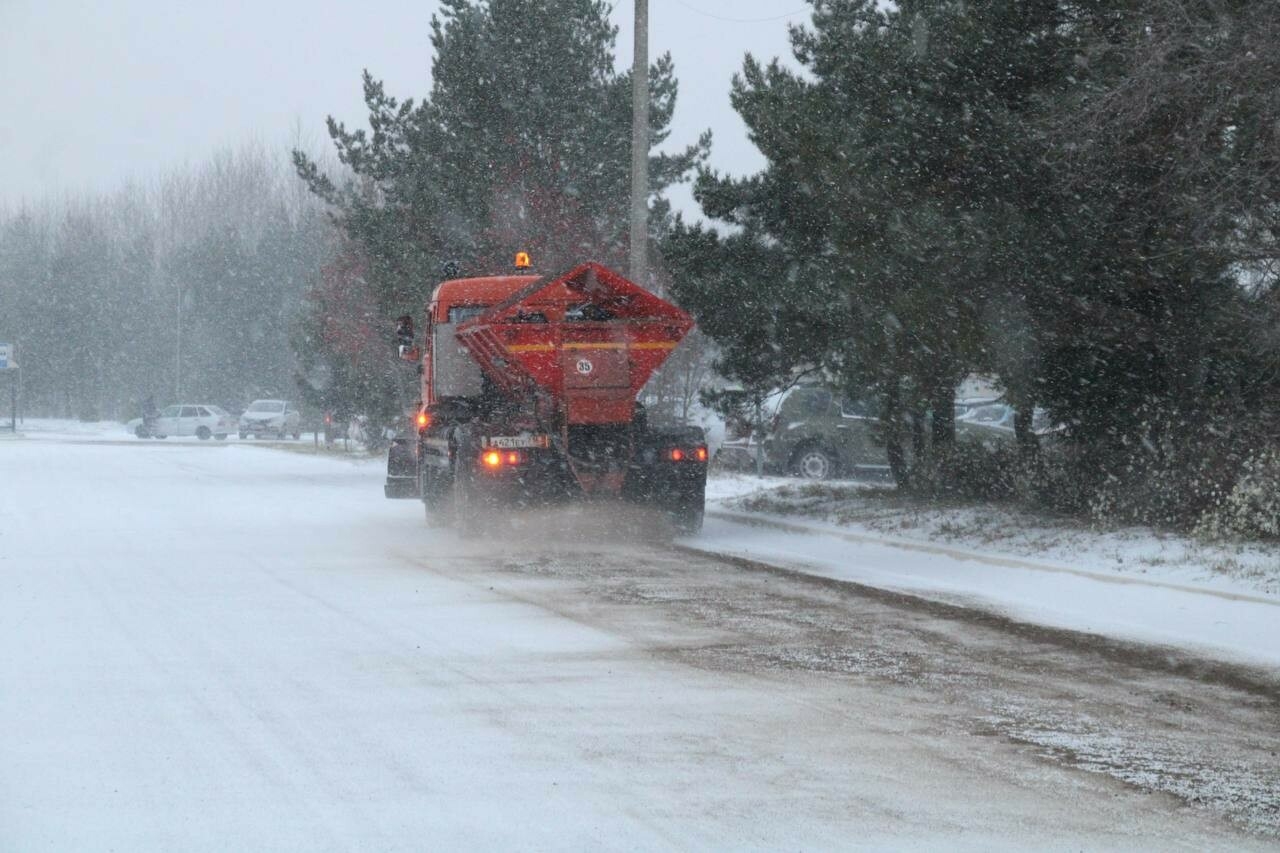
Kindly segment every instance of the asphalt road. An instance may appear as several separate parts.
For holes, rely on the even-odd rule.
[[[104,442],[39,438],[0,444],[0,850],[208,849],[413,850],[447,847],[549,849],[1274,849],[1280,838],[1280,689],[1268,674],[1234,672],[785,573],[683,552],[652,542],[648,524],[612,509],[521,516],[470,542],[424,526],[418,504],[382,500],[378,466],[232,442]]]

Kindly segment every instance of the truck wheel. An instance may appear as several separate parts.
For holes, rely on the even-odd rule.
[[[441,483],[439,478],[428,468],[420,467],[419,476],[419,494],[424,505],[426,522],[429,527],[446,527],[452,519],[452,490],[448,483]]]
[[[482,508],[475,482],[475,468],[479,453],[479,445],[465,430],[459,430],[450,495],[451,515],[455,529],[464,534],[473,534],[479,532],[483,526]]]
[[[199,440],[209,440],[212,435],[211,431],[206,427],[202,426],[197,429],[196,435]]]
[[[451,498],[451,515],[454,527],[460,532],[466,534],[476,534],[481,528],[480,510],[470,464],[460,463],[455,473]]]
[[[433,501],[424,500],[425,520],[428,527],[435,528],[448,527],[454,520],[452,500],[450,496],[438,496]]]
[[[676,532],[682,535],[692,535],[697,533],[702,529],[704,518],[704,509],[700,507],[695,509],[689,509],[682,512],[672,514],[672,522]]]
[[[807,479],[826,480],[834,476],[836,468],[836,460],[831,453],[820,447],[811,447],[799,452],[793,465],[794,472],[799,476]]]

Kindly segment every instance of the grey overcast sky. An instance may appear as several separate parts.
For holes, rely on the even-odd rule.
[[[430,87],[429,21],[438,4],[427,0],[371,0],[359,4],[334,0],[78,0],[0,0],[0,208],[12,208],[53,195],[108,192],[131,179],[143,180],[253,138],[282,149],[298,138],[312,151],[328,146],[322,123],[328,113],[352,125],[364,125],[359,75],[366,66],[398,97],[421,97]],[[728,101],[730,81],[746,53],[791,61],[786,25],[810,19],[805,0],[650,0],[650,55],[671,51],[681,86],[672,143],[691,142],[704,127],[714,130],[713,167],[738,174],[756,171],[763,163]],[[613,17],[620,28],[617,53],[619,65],[630,65],[632,53],[632,0],[616,0]],[[691,211],[694,204],[686,189],[671,195],[678,208]]]

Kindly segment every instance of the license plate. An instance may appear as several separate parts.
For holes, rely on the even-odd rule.
[[[548,448],[550,444],[550,437],[545,434],[525,434],[516,436],[490,436],[485,439],[485,446],[504,449],[527,448]]]

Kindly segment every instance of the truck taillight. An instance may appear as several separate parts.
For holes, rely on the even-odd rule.
[[[706,462],[708,459],[708,449],[704,446],[700,446],[695,451],[695,459],[700,462]]]
[[[509,451],[487,450],[481,456],[481,462],[486,468],[497,469],[503,466],[516,466],[521,464],[526,460],[523,451],[507,450]]]
[[[685,454],[683,450],[679,448],[674,448],[669,451],[669,458],[673,461],[681,461],[685,458]]]
[[[706,462],[708,458],[708,452],[706,446],[699,446],[692,449],[676,448],[672,448],[667,451],[667,457],[670,461],[679,462],[687,460],[689,461]]]
[[[420,430],[425,429],[430,425],[431,421],[430,415],[425,412],[420,412],[417,416],[417,425]]]

